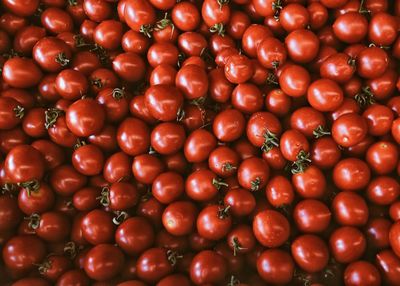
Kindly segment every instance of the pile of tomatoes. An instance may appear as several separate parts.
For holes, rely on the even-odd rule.
[[[0,245],[0,285],[21,286],[107,286],[268,285],[359,286],[400,285],[400,71],[400,0],[14,0],[0,0]]]

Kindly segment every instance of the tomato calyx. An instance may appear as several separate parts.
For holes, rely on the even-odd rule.
[[[222,167],[222,171],[225,172],[229,172],[233,170],[236,170],[237,168],[237,167],[228,162],[227,162],[223,164]]]
[[[76,0],[68,0],[68,5],[71,6],[76,6],[78,3],[78,1]]]
[[[221,36],[224,36],[225,32],[225,28],[223,24],[222,23],[218,23],[214,25],[209,28],[209,31],[212,33],[216,33]]]
[[[127,219],[129,215],[128,214],[127,212],[123,211],[115,211],[114,213],[115,215],[112,220],[115,225],[119,225]]]
[[[369,87],[363,87],[361,92],[356,94],[354,97],[354,98],[360,107],[364,108],[374,103],[375,103],[374,95],[371,91]]]
[[[79,250],[76,244],[72,241],[66,243],[63,249],[63,251],[70,259],[74,259],[78,253]]]
[[[10,59],[16,57],[20,57],[24,56],[13,49],[11,49],[6,53],[2,54],[2,58],[3,57],[6,59]]]
[[[276,86],[280,85],[278,83],[277,77],[271,72],[270,73],[269,72],[265,83],[268,85]]]
[[[4,195],[5,194],[7,193],[8,194],[12,195],[17,189],[17,185],[10,183],[6,183],[0,187],[0,193]]]
[[[110,200],[109,196],[110,190],[108,186],[106,186],[102,188],[101,195],[95,199],[98,199],[101,205],[103,205],[105,207],[109,206],[110,202]]]
[[[272,3],[272,8],[275,12],[274,17],[276,20],[279,20],[279,16],[281,9],[282,11],[283,5],[283,1],[281,0],[277,0]]]
[[[25,109],[21,106],[20,105],[16,106],[13,110],[14,112],[16,117],[20,119],[23,118]]]
[[[56,56],[55,61],[60,64],[60,65],[64,67],[68,65],[70,62],[70,58],[69,60],[64,52],[62,52],[60,53]]]
[[[141,26],[139,32],[140,32],[146,36],[146,37],[151,38],[152,38],[152,34],[151,33],[153,32],[154,28],[152,24],[146,24]]]
[[[365,14],[370,15],[371,13],[371,11],[365,7],[365,0],[361,0],[360,3],[359,10],[357,11],[361,14]]]
[[[231,244],[232,242],[233,252],[234,256],[237,256],[238,252],[242,250],[246,250],[246,248],[242,247],[237,237],[234,237],[233,236]]]
[[[206,98],[204,97],[198,97],[200,98],[196,98],[190,101],[190,104],[197,106],[203,106],[206,100]]]
[[[112,92],[112,97],[118,101],[122,99],[126,96],[125,89],[124,87],[120,88],[114,88]]]
[[[275,133],[272,132],[268,130],[264,133],[264,142],[261,148],[262,151],[267,153],[268,152],[274,147],[279,147],[279,141]]]
[[[73,37],[75,44],[75,46],[76,48],[91,47],[92,45],[86,42],[82,35],[78,34],[74,35]]]
[[[22,182],[17,184],[18,187],[24,188],[27,192],[28,196],[30,196],[32,192],[37,192],[39,190],[40,186],[40,184],[38,180],[30,180],[32,181]]]
[[[40,223],[40,220],[41,218],[39,214],[33,213],[28,217],[24,218],[29,221],[28,224],[29,228],[33,229],[31,230],[35,230],[39,227]]]
[[[95,45],[91,45],[91,47],[89,50],[90,52],[94,52],[99,59],[100,61],[103,65],[107,65],[109,62],[109,57],[107,51],[102,46],[98,44],[93,44]]]
[[[217,213],[217,217],[220,219],[224,219],[229,217],[230,215],[229,211],[231,206],[230,205],[224,206],[226,205],[221,205],[218,209]]]
[[[240,282],[233,274],[230,278],[230,280],[227,285],[228,286],[235,286],[240,285]]]
[[[313,135],[316,139],[320,138],[324,136],[328,136],[331,135],[331,132],[327,130],[321,125],[318,126],[318,127],[313,130]]]
[[[93,78],[91,81],[91,84],[96,87],[100,89],[101,88],[103,87],[103,83],[102,83],[101,79],[97,78]]]
[[[83,146],[87,145],[87,144],[84,140],[80,140],[78,137],[77,142],[78,143],[74,144],[73,149],[75,150]]]
[[[228,5],[230,2],[230,0],[217,0],[217,2],[219,5],[220,10],[222,10],[222,9],[224,5]]]
[[[218,178],[213,178],[212,183],[216,188],[218,190],[219,190],[223,187],[228,187],[228,184],[223,181],[222,179]]]
[[[310,155],[310,153],[307,153],[303,150],[301,150],[298,154],[296,158],[297,160],[292,163],[291,169],[291,173],[294,174],[303,173],[307,168],[311,162]]]
[[[258,177],[256,178],[255,179],[251,181],[251,191],[258,191],[259,189],[260,183],[261,185],[261,179]]]
[[[45,128],[48,129],[52,127],[56,122],[59,116],[63,114],[64,112],[61,110],[57,108],[50,108],[45,111]]]
[[[180,108],[177,113],[176,120],[177,122],[181,122],[185,117],[185,112],[183,108]]]
[[[154,26],[154,31],[160,31],[168,27],[169,26],[171,26],[171,35],[170,39],[172,39],[175,28],[175,26],[172,21],[172,20],[168,18],[168,13],[165,13],[164,18],[156,22]]]
[[[167,254],[167,260],[170,262],[171,266],[175,266],[177,264],[178,260],[183,258],[183,255],[179,254],[179,253],[172,250],[167,250],[166,256]]]
[[[35,265],[38,266],[38,270],[39,274],[43,275],[46,274],[47,271],[52,267],[52,263],[51,262],[48,258],[48,256],[41,264]]]

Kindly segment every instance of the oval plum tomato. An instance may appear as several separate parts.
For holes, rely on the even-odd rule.
[[[206,96],[208,88],[208,78],[206,73],[204,69],[196,65],[189,64],[191,65],[186,65],[179,70],[176,75],[175,82],[176,86],[184,95],[186,99],[191,100],[195,100]]]
[[[369,210],[365,201],[361,196],[353,192],[344,191],[337,194],[333,200],[331,209],[334,215],[335,219],[340,225],[355,226],[362,226],[366,224],[368,219],[369,214]]]
[[[217,145],[217,141],[213,134],[204,129],[197,129],[190,134],[187,138],[185,142],[184,149],[184,153],[186,158],[189,162],[196,163],[204,161],[208,158],[210,153],[214,150]]]
[[[183,103],[183,98],[182,94],[176,87],[167,85],[156,85],[148,88],[145,94],[145,104],[149,111],[152,116],[158,120],[165,121],[169,121],[176,120],[178,116]]]
[[[18,1],[5,0],[3,3],[4,7],[11,12],[16,15],[23,17],[31,16],[35,13],[39,6],[40,1],[36,0],[30,1]]]
[[[293,162],[297,161],[302,156],[306,155],[309,151],[309,144],[307,138],[300,132],[295,129],[289,129],[282,134],[279,145],[283,156],[286,159]]]
[[[353,262],[361,258],[366,248],[366,241],[365,237],[361,231],[354,227],[347,226],[343,226],[334,230],[329,239],[330,248],[334,259],[340,263],[348,263]]]
[[[155,248],[150,248],[144,251],[139,257],[136,264],[137,270],[137,274],[140,279],[150,283],[154,283],[157,282],[166,276],[172,273],[179,257],[179,255],[173,251],[162,248],[154,247]]]
[[[59,8],[54,7],[50,7],[46,9],[41,13],[41,22],[43,26],[44,27],[51,33],[55,34],[59,34],[65,32],[70,32],[73,30],[73,26],[74,26],[73,20],[69,13]]]
[[[333,111],[340,107],[343,101],[343,92],[340,86],[335,82],[329,79],[320,79],[311,83],[307,91],[307,99],[310,105],[319,111],[326,112]]]
[[[46,212],[40,215],[31,215],[30,227],[35,230],[37,236],[48,242],[61,242],[65,240],[68,236],[70,232],[70,223],[68,218],[63,214],[59,212],[53,211],[49,211],[51,212]]]
[[[111,16],[112,12],[111,4],[106,1],[102,0],[84,0],[83,3],[83,9],[85,13],[89,18],[91,20],[97,22],[101,22],[105,20]]]
[[[244,159],[240,165],[239,164],[238,175],[237,173],[239,183],[242,187],[249,190],[256,191],[264,188],[268,182],[270,171],[268,164],[262,159],[255,157]]]
[[[371,176],[371,172],[369,166],[363,161],[359,159],[355,158],[347,158],[338,162],[334,168],[333,173],[333,180],[336,186],[342,190],[355,191],[365,188],[368,184]]]
[[[203,250],[196,254],[193,258],[190,265],[190,276],[192,281],[197,285],[202,285],[208,283],[218,283],[224,280],[228,272],[228,268],[226,260],[219,254],[214,251],[208,250]]]
[[[205,0],[202,5],[202,11],[201,9],[202,18],[206,25],[211,28],[216,27],[218,26],[216,25],[225,25],[227,24],[229,20],[231,15],[231,11],[230,6],[223,2],[224,1],[216,0]]]
[[[236,140],[241,137],[244,131],[245,127],[245,119],[242,113],[235,109],[227,109],[222,111],[214,118],[213,125],[213,131],[218,140],[225,142],[231,142]]]
[[[228,190],[224,198],[225,205],[230,206],[230,213],[234,216],[240,217],[243,216],[247,216],[252,213],[256,205],[256,201],[254,197],[250,191],[244,189],[238,188]]]
[[[229,213],[229,207],[226,207],[218,205],[210,205],[203,208],[198,214],[196,224],[197,230],[201,236],[207,239],[214,240],[219,240],[225,237],[229,231],[231,227],[232,223],[232,219]]]
[[[195,4],[188,1],[184,1],[175,4],[173,8],[171,13],[173,24],[179,29],[185,32],[192,31],[196,29],[200,25],[201,19],[200,13],[198,9]]]
[[[136,180],[141,183],[146,184],[152,184],[156,177],[164,171],[164,165],[162,161],[157,157],[153,155],[149,154],[142,154],[135,157],[133,161],[132,168],[132,172]]]
[[[70,47],[62,40],[54,37],[44,37],[37,42],[33,48],[33,57],[37,64],[44,70],[48,72],[58,72],[71,62],[72,54]]]
[[[94,39],[95,43],[99,45],[108,50],[113,50],[117,49],[120,45],[123,34],[123,25],[119,21],[111,20],[107,20],[100,23],[96,27],[94,33]]]
[[[21,122],[24,115],[24,108],[20,105],[19,105],[18,101],[12,98],[2,96],[1,98],[0,96],[0,111],[1,115],[0,124],[0,128],[1,130],[12,129],[18,125]]]
[[[85,137],[99,132],[103,128],[105,119],[105,112],[102,106],[92,99],[84,98],[85,99],[80,99],[71,104],[67,110],[66,115],[66,123],[68,127],[76,136]]]
[[[18,145],[10,150],[7,155],[4,162],[4,168],[6,173],[8,177],[12,182],[19,183],[28,183],[31,181],[40,180],[44,175],[45,162],[42,154],[36,149],[29,145]]]
[[[18,195],[18,206],[21,211],[27,215],[30,215],[34,213],[39,214],[49,210],[53,205],[55,201],[55,195],[52,189],[45,183],[41,182],[39,188],[32,190],[29,188],[22,188]]]
[[[333,123],[332,128],[332,136],[335,141],[340,145],[344,147],[350,147],[355,145],[361,142],[366,136],[368,131],[368,127],[365,119],[361,116],[355,113],[348,113],[350,114],[345,114],[336,119]]]
[[[331,213],[329,209],[325,204],[320,201],[312,199],[307,199],[299,202],[295,207],[293,214],[294,220],[298,229],[302,232],[309,233],[319,233],[324,231],[329,227],[331,217]]]
[[[389,62],[388,56],[386,52],[382,49],[377,47],[369,47],[359,52],[357,59],[357,72],[361,77],[369,79],[378,77],[384,74],[388,66]]]
[[[283,43],[277,39],[273,37],[267,37],[262,41],[258,44],[257,51],[257,58],[262,65],[266,68],[270,69],[275,68],[282,65],[286,60],[287,56],[287,52]]]
[[[254,217],[253,222],[253,231],[256,238],[262,245],[266,247],[273,248],[278,247],[282,245],[288,240],[290,233],[290,226],[288,221],[285,216],[278,212],[274,210],[265,210],[260,212]]]
[[[378,176],[372,180],[369,184],[367,189],[366,194],[369,200],[375,204],[382,205],[388,205],[394,203],[400,194],[400,185],[394,178],[387,176]]]
[[[84,175],[89,176],[97,175],[102,171],[103,167],[104,160],[104,156],[100,148],[95,145],[91,144],[85,145],[87,144],[82,144],[82,146],[77,146],[72,155],[72,164],[76,170]]]
[[[65,69],[57,75],[55,83],[55,87],[59,95],[64,98],[68,100],[76,100],[86,94],[88,90],[88,83],[86,78],[84,74],[78,71],[71,69]]]
[[[166,123],[161,123],[154,127],[151,133],[151,145],[155,151],[163,155],[167,155],[176,153],[183,147],[186,137],[184,128],[180,125],[175,123],[165,122]]]
[[[86,255],[84,265],[84,269],[87,275],[91,278],[97,281],[103,281],[108,280],[112,278],[117,275],[121,270],[123,266],[124,262],[124,256],[121,250],[117,247],[113,245],[109,244],[101,244],[95,246],[88,251]]]
[[[151,45],[147,52],[147,59],[149,64],[154,68],[159,65],[162,64],[168,64],[175,67],[178,63],[179,57],[179,53],[178,49],[174,44],[166,42],[156,42]]]
[[[77,191],[73,196],[72,201],[74,208],[80,211],[90,211],[101,206],[98,198],[101,196],[101,189],[97,187],[86,187]]]
[[[87,182],[87,178],[74,169],[71,165],[60,165],[52,170],[49,180],[50,185],[55,192],[56,193],[62,196],[70,196],[80,189],[85,186]]]
[[[3,256],[3,260],[6,266],[10,269],[22,273],[26,273],[34,269],[36,265],[41,263],[44,259],[46,255],[46,247],[42,240],[37,237],[33,235],[16,235],[6,242],[2,250]]]
[[[295,268],[294,262],[290,254],[285,251],[278,249],[268,249],[261,253],[257,260],[257,269],[258,273],[265,282],[275,284],[286,284],[292,281]]]
[[[254,146],[259,147],[263,150],[268,151],[279,144],[277,136],[281,134],[282,130],[282,126],[277,117],[273,114],[269,112],[257,112],[252,114],[248,120],[246,128],[246,134],[248,139]]]
[[[396,20],[396,18],[389,14],[384,12],[381,12],[374,15],[371,19],[369,24],[368,33],[369,39],[375,44],[379,46],[388,46],[393,44],[396,39],[398,34],[398,29],[395,27],[398,27],[398,23]]]
[[[145,72],[145,64],[143,60],[140,56],[136,54],[131,52],[121,53],[114,58],[112,63],[113,69],[118,76],[122,79],[128,82],[137,82],[143,79]]]
[[[8,195],[3,195],[1,196],[0,197],[0,207],[1,205],[0,217],[3,221],[2,225],[0,227],[0,231],[4,232],[5,231],[10,230],[16,227],[17,227],[21,220],[22,211],[19,209],[19,205],[17,200]]]
[[[290,32],[289,35],[285,39],[285,44],[287,49],[288,55],[294,62],[299,63],[307,63],[313,60],[317,56],[319,49],[319,41],[317,36],[311,31],[304,29],[300,29]]]
[[[384,250],[376,254],[376,264],[379,270],[380,270],[384,280],[385,281],[393,285],[395,285],[400,277],[400,260],[393,251],[388,249],[389,250]]]
[[[175,172],[169,171],[170,172],[165,172],[158,175],[154,180],[152,186],[152,195],[159,201],[164,204],[169,204],[175,201],[183,194],[185,186],[183,178],[181,175]]]
[[[373,264],[363,260],[359,260],[351,263],[346,267],[344,274],[344,280],[346,285],[351,286],[355,286],[360,284],[364,285],[377,286],[381,285],[381,276],[377,268]]]
[[[227,236],[227,242],[229,246],[233,251],[234,257],[238,254],[248,253],[252,251],[254,249],[256,242],[255,238],[253,234],[251,226],[244,224],[240,224],[235,227],[231,230]]]
[[[292,64],[285,67],[281,72],[279,76],[279,84],[283,92],[288,95],[292,97],[300,97],[305,95],[311,80],[309,72],[301,66]]]
[[[169,204],[165,209],[163,213],[162,219],[164,227],[170,234],[178,236],[190,234],[193,230],[195,221],[196,221],[197,209],[195,205],[191,202],[187,201],[177,201]]]
[[[135,156],[140,154],[145,153],[149,150],[150,144],[150,132],[149,127],[141,120],[133,117],[129,117],[120,123],[117,133],[117,137],[118,145],[122,150],[122,151],[131,156]]]
[[[279,21],[280,21],[283,28],[288,32],[292,32],[292,31],[306,28],[308,24],[310,19],[310,15],[307,9],[303,6],[299,4],[295,3],[291,3],[283,7],[279,14]]]
[[[25,55],[30,55],[34,46],[41,38],[45,37],[46,33],[45,29],[41,27],[33,26],[27,26],[25,27],[20,29],[14,38],[13,47],[16,52],[21,53]]]
[[[320,67],[320,73],[321,77],[325,78],[330,79],[339,83],[344,83],[349,81],[352,77],[355,71],[355,61],[351,57],[344,53],[335,53],[327,58],[327,59],[323,61]]]
[[[286,177],[278,175],[271,178],[268,183],[266,187],[265,193],[268,201],[272,206],[277,207],[284,207],[289,205],[293,202],[294,198],[294,192],[293,187],[290,181]]]
[[[389,219],[381,218],[377,217],[379,218],[375,218],[371,219],[366,227],[366,230],[365,234],[367,239],[368,246],[374,249],[383,249],[388,247],[389,245],[389,232],[392,225],[392,223]]]
[[[7,60],[2,68],[2,77],[5,83],[13,87],[20,88],[29,88],[34,86],[38,84],[42,78],[43,75],[41,71],[34,61],[24,58],[15,57]]]
[[[299,267],[307,272],[312,273],[318,272],[325,268],[328,263],[329,259],[329,251],[327,246],[322,239],[315,235],[307,234],[298,236],[292,243],[291,246],[291,252],[294,260],[299,266]]]
[[[387,141],[378,141],[371,145],[368,149],[366,155],[366,160],[369,165],[374,172],[380,175],[389,174],[395,170],[399,158],[399,154],[398,147],[394,143]]]
[[[111,214],[104,211],[100,209],[95,209],[85,215],[81,223],[81,228],[83,236],[85,240],[94,245],[98,245],[110,242],[113,240],[115,230],[115,226],[113,223]]]
[[[223,187],[228,185],[218,178],[216,174],[211,171],[207,169],[201,169],[203,170],[198,170],[191,173],[187,178],[185,184],[185,189],[186,193],[192,200],[199,201],[209,201],[215,197],[218,193],[219,189]]]
[[[333,24],[333,31],[336,37],[340,40],[346,43],[352,44],[353,43],[357,43],[364,39],[368,32],[368,22],[366,18],[362,14],[358,12],[351,12],[341,15],[337,17]]]
[[[115,233],[115,240],[119,247],[125,252],[130,255],[137,255],[143,252],[147,249],[153,244],[155,235],[154,231],[152,226],[148,220],[142,217],[132,217],[127,219],[119,225]]]
[[[146,52],[150,44],[149,38],[148,38],[144,35],[141,33],[131,30],[129,30],[123,34],[121,42],[122,49],[126,52],[130,52],[142,55]]]
[[[254,71],[254,67],[250,59],[243,55],[233,55],[227,59],[227,61],[224,68],[225,75],[228,80],[232,83],[237,84],[243,83],[249,80],[253,75]]]

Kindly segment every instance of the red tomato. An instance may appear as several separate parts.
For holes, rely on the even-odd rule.
[[[259,274],[264,281],[268,283],[279,284],[286,284],[292,281],[295,266],[292,257],[285,251],[278,249],[271,249],[263,251],[257,259],[257,270]]]
[[[273,210],[264,210],[256,215],[253,220],[253,231],[256,238],[263,246],[271,248],[278,247],[284,244],[288,240],[290,233],[290,226],[288,221],[285,216],[278,212]]]

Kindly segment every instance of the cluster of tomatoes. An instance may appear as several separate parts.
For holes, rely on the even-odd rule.
[[[0,284],[16,286],[96,286],[279,285],[338,285],[357,286],[400,285],[400,166],[399,155],[400,133],[400,0],[5,0],[1,0],[0,13],[0,249]]]

